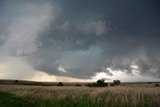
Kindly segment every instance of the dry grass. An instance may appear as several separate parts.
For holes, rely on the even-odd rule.
[[[27,101],[38,104],[36,105],[39,106],[44,106],[44,107],[48,105],[48,107],[56,105],[59,106],[75,106],[98,107],[107,107],[105,106],[114,107],[160,107],[160,88],[154,87],[147,87],[141,86],[143,87],[135,86],[120,86],[112,87],[98,88],[82,87],[64,86],[66,87],[46,86],[47,87],[41,86],[28,86],[8,85],[0,85],[0,91],[10,93],[16,96],[24,99]]]

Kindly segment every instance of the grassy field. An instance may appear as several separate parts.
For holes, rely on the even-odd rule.
[[[82,86],[83,87],[65,86],[61,87],[55,86],[44,86],[14,85],[0,85],[0,107],[160,107],[160,87],[154,87],[154,84],[123,84],[119,86],[109,87],[111,86],[101,88],[97,88]]]

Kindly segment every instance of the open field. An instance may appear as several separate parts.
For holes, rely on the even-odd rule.
[[[111,86],[101,88],[97,88],[82,86],[83,87],[65,86],[61,87],[55,86],[44,86],[14,85],[0,85],[0,107],[160,107],[160,87],[154,87],[154,84],[123,84],[119,86],[109,87]]]
[[[0,80],[0,85],[21,85],[36,86],[55,86],[58,85],[56,84],[60,82],[42,82],[32,81],[18,80]],[[65,82],[64,86],[73,86],[78,83],[76,82]],[[84,85],[88,84],[89,83],[78,82],[79,84]],[[16,82],[17,81],[19,82]]]

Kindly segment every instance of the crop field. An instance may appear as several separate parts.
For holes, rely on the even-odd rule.
[[[33,86],[27,85],[2,85],[1,83],[0,88],[0,107],[160,107],[160,87],[156,87],[155,88],[153,84],[124,84],[117,86],[115,86],[111,87],[111,86],[99,88],[100,87],[91,87],[83,86],[79,87],[71,86],[62,86],[64,87],[56,86],[37,86],[31,85]]]

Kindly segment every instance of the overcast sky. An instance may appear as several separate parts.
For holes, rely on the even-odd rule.
[[[119,79],[123,81],[160,81],[160,6],[160,0],[1,0],[0,3],[0,79],[20,79],[42,81],[92,81],[102,78],[106,79],[106,81],[111,81],[115,79]]]

